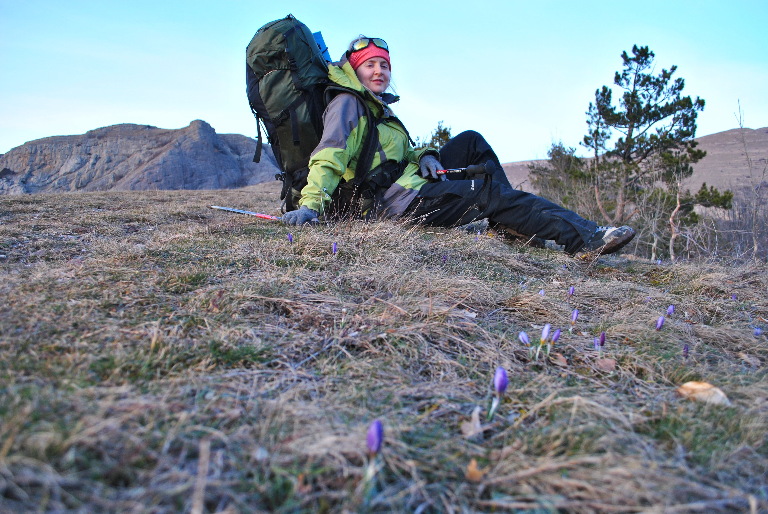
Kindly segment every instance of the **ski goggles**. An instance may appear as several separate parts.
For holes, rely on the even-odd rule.
[[[379,38],[366,38],[368,37],[358,39],[352,42],[348,50],[348,55],[355,52],[363,50],[368,47],[371,43],[377,47],[382,49],[388,52],[388,45],[383,39]]]

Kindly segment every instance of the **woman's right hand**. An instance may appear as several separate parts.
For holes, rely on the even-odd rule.
[[[419,162],[420,170],[422,177],[427,178],[432,178],[436,180],[439,178],[437,172],[438,170],[442,170],[443,168],[437,158],[432,155],[424,155]]]

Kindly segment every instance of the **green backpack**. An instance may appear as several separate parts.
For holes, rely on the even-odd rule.
[[[322,133],[322,116],[325,108],[336,93],[343,92],[355,94],[364,106],[369,122],[367,127],[375,127],[375,119],[359,92],[333,84],[328,77],[328,64],[311,31],[291,14],[284,18],[266,24],[257,31],[246,49],[246,91],[250,107],[257,121],[257,146],[253,161],[259,162],[263,145],[261,125],[266,131],[268,140],[281,171],[275,178],[283,182],[281,197],[287,211],[296,209],[301,190],[307,183],[309,157],[320,141]],[[356,170],[356,183],[363,183],[370,168],[378,142],[375,130],[369,130]]]

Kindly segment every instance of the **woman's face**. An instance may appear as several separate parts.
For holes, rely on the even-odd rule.
[[[367,88],[376,94],[381,95],[389,86],[391,75],[389,64],[383,57],[374,57],[367,60],[356,69],[356,74],[361,83]]]

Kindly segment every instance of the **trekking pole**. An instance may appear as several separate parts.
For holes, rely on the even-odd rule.
[[[244,210],[228,207],[210,205],[209,208],[249,215],[264,219],[275,221],[279,221],[283,219],[276,216]]]

